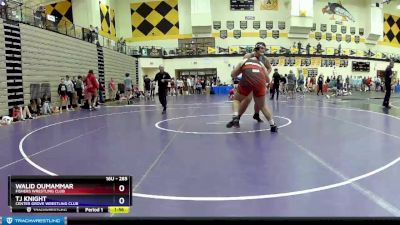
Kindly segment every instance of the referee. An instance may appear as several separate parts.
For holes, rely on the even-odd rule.
[[[159,67],[160,72],[157,73],[154,80],[158,82],[158,90],[159,100],[163,107],[162,115],[166,113],[167,105],[167,101],[166,97],[167,93],[167,86],[171,79],[170,75],[166,72],[164,71],[164,67],[165,66],[161,65]]]
[[[387,67],[384,74],[385,80],[385,85],[386,93],[384,98],[383,105],[385,108],[390,109],[389,103],[391,92],[391,85],[393,74],[392,68],[394,67],[394,61],[392,60],[390,60],[390,64]]]

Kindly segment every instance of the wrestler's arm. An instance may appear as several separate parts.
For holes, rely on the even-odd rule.
[[[231,76],[234,80],[241,72],[241,68],[246,61],[248,59],[245,59],[243,60],[239,63],[238,63],[231,73]]]
[[[264,63],[265,68],[266,66],[267,71],[266,76],[270,76],[269,75],[272,71],[272,67],[268,59],[266,59]]]

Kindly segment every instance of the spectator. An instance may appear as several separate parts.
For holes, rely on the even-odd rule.
[[[89,70],[87,77],[86,75],[85,84],[86,82],[84,93],[85,93],[85,97],[88,103],[89,109],[91,111],[96,109],[95,104],[97,101],[97,90],[99,87],[96,77],[93,72],[93,70]]]
[[[46,96],[48,95],[44,95],[43,99],[42,103],[43,101],[42,110],[42,114],[47,115],[53,113],[51,106],[50,99]]]
[[[304,96],[304,85],[305,81],[304,80],[304,76],[302,72],[300,70],[299,75],[297,82],[298,84],[298,89],[296,90],[300,91]]]
[[[132,83],[132,79],[130,78],[130,74],[128,73],[125,74],[124,84],[125,92],[125,96],[127,100],[127,104],[130,104],[131,103],[130,100],[132,94],[132,90],[133,86]]]
[[[151,83],[151,93],[150,94],[153,99],[155,97],[156,83],[157,82],[153,81]]]
[[[317,95],[319,95],[320,90],[322,95],[323,95],[323,75],[321,74],[318,79],[318,88]]]
[[[116,96],[116,85],[112,78],[111,78],[109,82],[108,89],[109,95],[109,99],[112,101],[114,101]]]
[[[288,97],[292,99],[294,98],[294,93],[296,82],[296,78],[293,72],[292,71],[291,69],[287,78],[288,82]]]
[[[30,105],[28,107],[29,110],[34,117],[37,116],[39,116],[41,113],[40,106],[40,99],[36,100],[32,99],[30,101]],[[38,100],[39,102],[37,102]]]
[[[97,79],[96,80],[99,86],[98,91],[99,98],[99,102],[100,104],[104,104],[105,102],[103,94],[104,94],[105,88],[103,84]]]
[[[71,80],[70,79],[69,75],[66,75],[65,86],[66,84],[67,90],[67,94],[69,102],[67,102],[67,107],[71,109],[72,109],[73,98],[74,86]]]
[[[311,44],[310,46],[309,42],[306,47],[307,56],[308,54],[309,56],[310,52]]]
[[[99,43],[98,34],[99,34],[99,30],[97,26],[96,26],[93,31],[94,35],[94,40],[97,42],[95,43]]]
[[[380,88],[382,92],[383,90],[383,89],[381,85],[381,80],[379,76],[377,76],[375,80],[375,91],[378,91],[379,87]]]
[[[277,96],[276,98],[278,101],[279,95],[280,78],[281,77],[279,73],[278,74],[278,69],[274,69],[273,80],[273,85],[272,92],[270,100],[274,100],[273,99],[276,92]]]
[[[27,118],[29,119],[33,119],[33,118],[30,112],[28,107],[26,106],[20,107],[16,105],[15,105],[12,110],[12,113],[13,121],[23,121]]]
[[[297,46],[298,50],[298,54],[301,54],[302,46],[301,42],[298,42]]]
[[[43,5],[41,3],[35,13],[34,17],[35,21],[35,26],[42,28],[44,28],[44,25],[46,20],[45,9]]]
[[[83,98],[82,92],[83,94],[83,87],[82,76],[78,76],[78,80],[77,78],[75,85],[75,89],[77,94],[78,100],[78,104],[80,105],[83,103],[81,102]]]
[[[319,42],[317,45],[317,49],[316,50],[318,54],[321,54],[322,52],[321,44]]]
[[[150,98],[151,90],[151,80],[152,79],[148,78],[148,75],[145,75],[144,78],[144,87],[146,100],[148,98]]]
[[[65,83],[64,78],[61,78],[61,81],[58,87],[58,94],[60,98],[60,107],[59,112],[62,113],[62,109],[64,104],[66,105],[66,110],[69,111],[68,106],[68,102],[67,104],[68,98],[67,91],[67,87]]]

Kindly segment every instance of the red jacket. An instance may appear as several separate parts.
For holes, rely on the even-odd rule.
[[[86,78],[86,83],[87,91],[91,92],[95,92],[99,87],[99,85],[94,74],[88,74]]]

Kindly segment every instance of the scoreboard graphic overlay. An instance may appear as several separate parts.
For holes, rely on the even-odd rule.
[[[68,212],[75,213],[122,213],[125,211],[129,212],[129,208],[132,204],[132,180],[131,176],[58,176],[54,177],[50,176],[9,176],[8,183],[9,191],[8,204],[12,212],[35,213],[64,213]]]

